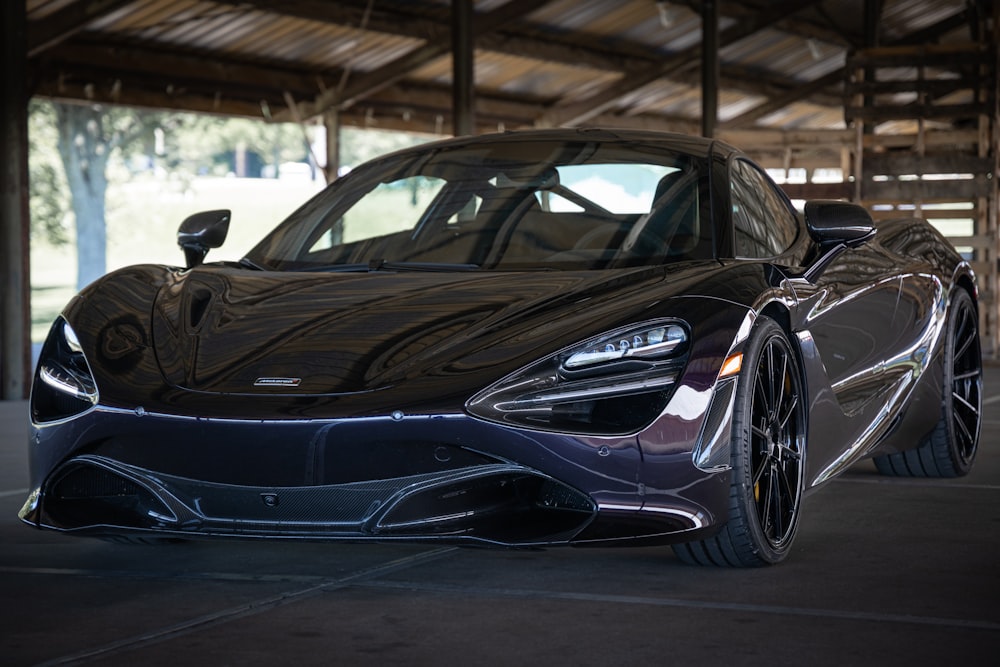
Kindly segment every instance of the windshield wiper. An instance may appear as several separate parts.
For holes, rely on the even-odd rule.
[[[244,257],[239,260],[239,265],[253,270],[264,271],[269,270],[264,267],[260,265],[245,257]]]
[[[309,272],[367,272],[371,270],[369,264],[365,263],[350,263],[346,264],[335,264],[311,266],[297,269],[298,271]]]
[[[411,271],[420,272],[443,272],[474,271],[480,269],[480,265],[474,264],[422,262],[390,262],[379,259],[363,263],[354,263],[322,265],[303,268],[297,270],[308,272],[403,272]]]
[[[370,270],[403,271],[445,272],[458,271],[474,271],[480,269],[478,264],[458,263],[416,262],[388,262],[380,259],[377,264],[373,262],[369,264]]]

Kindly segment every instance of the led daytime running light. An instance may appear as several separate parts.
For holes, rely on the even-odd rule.
[[[582,383],[577,387],[571,387],[561,390],[555,389],[522,396],[513,401],[497,404],[497,409],[512,410],[519,410],[530,409],[562,403],[581,400],[596,400],[607,396],[626,395],[632,393],[656,390],[672,385],[676,379],[676,374],[671,374],[667,376],[628,380],[606,385],[594,385]]]
[[[665,325],[635,331],[601,341],[594,345],[571,355],[562,363],[566,369],[573,370],[611,361],[630,358],[651,359],[669,356],[688,340],[684,329],[677,325]]]
[[[39,377],[47,385],[61,392],[95,405],[97,401],[97,393],[93,381],[89,378],[83,377],[77,373],[56,362],[47,362],[39,366]]]

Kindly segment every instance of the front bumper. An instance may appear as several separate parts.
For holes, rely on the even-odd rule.
[[[596,507],[586,495],[528,469],[512,464],[491,464],[405,477],[318,486],[282,487],[221,484],[156,473],[95,455],[78,456],[59,468],[44,492],[30,499],[22,518],[60,530],[98,535],[125,532],[154,532],[166,536],[196,536],[324,538],[460,537],[501,544],[520,544],[565,540],[580,532],[593,518]]]
[[[641,461],[637,436],[589,438],[523,430],[488,423],[462,415],[421,415],[339,420],[235,420],[182,417],[100,407],[74,420],[34,428],[31,446],[34,489],[19,516],[34,527],[95,536],[286,538],[316,540],[427,540],[523,546],[616,541],[691,539],[713,527],[712,499],[698,497],[703,485],[693,484],[691,494],[674,493],[654,506],[643,499],[644,485],[638,481]],[[705,473],[683,465],[678,487]]]

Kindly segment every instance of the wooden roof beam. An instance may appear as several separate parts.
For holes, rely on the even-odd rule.
[[[645,46],[620,41],[613,44],[571,33],[554,32],[534,23],[515,19],[477,36],[477,49],[576,66],[582,66],[614,72],[637,71],[661,62],[665,54],[657,54]],[[406,37],[423,39],[448,29],[448,24],[418,5],[378,2],[368,20],[367,29]],[[317,0],[294,0],[289,3],[276,4],[271,0],[250,0],[249,5],[277,13],[345,25],[359,25],[366,0],[344,0],[335,4]],[[795,81],[772,73],[757,71],[749,78],[735,66],[722,63],[722,75],[725,87],[764,96],[779,94],[798,85]],[[698,83],[697,74],[691,76],[681,75],[676,81]],[[397,12],[405,16],[405,20],[391,17]],[[822,104],[832,103],[832,99],[818,102]]]
[[[434,34],[428,36],[425,44],[385,65],[358,77],[347,86],[322,92],[313,101],[300,104],[297,110],[289,110],[280,120],[291,120],[296,117],[307,118],[316,116],[331,108],[347,109],[359,100],[400,80],[408,74],[429,62],[448,53],[451,47],[450,26],[446,24],[436,29]],[[491,12],[475,16],[472,30],[474,38],[539,8],[539,0],[512,0]]]
[[[574,104],[554,107],[538,118],[535,124],[540,127],[574,126],[601,114],[615,106],[622,97],[659,79],[678,74],[698,65],[701,55],[700,42],[657,63],[627,75],[589,98]],[[734,43],[812,4],[801,0],[786,1],[771,6],[748,20],[725,29],[719,35],[720,48]]]
[[[648,47],[622,42],[610,44],[572,33],[554,32],[531,22],[515,19],[489,32],[478,35],[476,45],[478,49],[577,66],[582,66],[614,72],[633,72],[659,64],[666,55],[653,53]],[[368,29],[406,37],[425,39],[429,35],[443,34],[449,27],[442,19],[417,5],[379,2],[366,23]],[[272,0],[250,0],[249,4],[267,11],[344,25],[360,25],[366,0],[344,0],[335,4],[317,0],[294,0],[288,3],[275,4]],[[758,70],[748,77],[734,65],[722,63],[722,80],[726,88],[768,97],[780,94],[798,86],[798,82],[783,76]],[[678,82],[698,84],[697,73],[682,73],[677,77],[670,77]],[[816,101],[820,104],[840,104],[840,100],[831,98]],[[357,94],[354,104],[363,97]],[[401,13],[405,20],[397,18]]]
[[[448,28],[447,19],[431,17],[413,12],[411,6],[398,3],[375,2],[369,10],[367,0],[340,0],[333,2],[326,0],[221,0],[229,4],[249,5],[262,12],[360,29],[363,23],[366,30],[407,37],[427,39],[436,34],[441,27]]]
[[[97,20],[131,3],[135,0],[80,0],[62,8],[40,20],[28,22],[28,58],[33,57],[73,36]]]
[[[39,96],[73,102],[88,101],[156,109],[166,109],[262,119],[261,98],[251,93],[241,97],[240,92],[250,92],[236,84],[226,93],[197,87],[205,82],[178,80],[168,86],[158,83],[155,77],[138,74],[117,88],[107,85],[95,85],[76,79],[59,81],[57,77],[49,77],[42,81],[34,92]],[[447,134],[451,128],[450,91],[448,86],[399,83],[384,89],[339,115],[343,125],[439,134]],[[479,93],[475,101],[478,132],[496,131],[502,128],[530,127],[535,119],[545,108],[541,101],[528,101]],[[590,124],[605,127],[696,133],[698,126],[696,121],[657,114],[644,114],[627,117],[609,114],[595,117]]]
[[[285,90],[305,96],[323,85],[334,85],[335,75],[304,72],[297,70],[230,60],[224,56],[163,48],[153,49],[115,40],[113,36],[102,35],[91,39],[79,37],[55,47],[28,65],[35,78],[51,78],[80,79],[114,77],[144,77],[177,87],[196,85],[203,87],[214,86],[245,89],[248,93],[259,94],[263,90],[272,90],[279,98]]]
[[[843,30],[805,19],[791,13],[783,19],[775,22],[774,27],[791,35],[805,39],[813,39],[843,48],[858,46],[861,42],[860,36],[847,35]],[[722,16],[740,21],[745,21],[764,11],[765,7],[756,7],[743,3],[728,3],[721,3],[719,10]],[[696,14],[701,15],[702,0],[670,0],[675,4],[686,6]]]
[[[807,83],[803,84],[752,109],[722,124],[723,127],[733,129],[747,126],[768,115],[799,101],[803,100],[826,88],[843,82],[847,76],[846,68],[842,67]],[[894,45],[924,44],[932,41],[964,24],[967,20],[968,9],[956,14],[935,24],[893,42]]]
[[[818,92],[830,86],[843,83],[845,75],[844,67],[838,69],[811,81],[763,103],[726,122],[720,123],[723,127],[731,129],[747,126],[770,114],[813,95]]]

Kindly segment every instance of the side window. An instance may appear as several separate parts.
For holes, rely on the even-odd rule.
[[[778,254],[783,253],[791,247],[797,239],[800,227],[798,219],[790,209],[786,199],[778,192],[772,181],[755,168],[746,166],[760,184],[759,191],[762,197],[763,211],[769,223],[768,227],[775,240],[775,246],[778,250]]]
[[[763,222],[764,216],[760,199],[753,184],[747,180],[742,161],[733,162],[731,170],[731,193],[733,226],[736,256],[744,258],[758,258],[774,256],[776,254],[770,244],[766,228]]]
[[[769,180],[757,169],[744,160],[735,160],[731,169],[731,192],[736,256],[747,258],[773,257],[781,254],[793,244],[798,234],[798,221]]]

